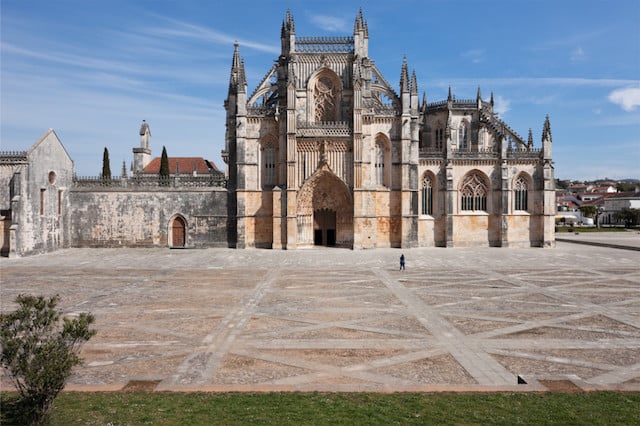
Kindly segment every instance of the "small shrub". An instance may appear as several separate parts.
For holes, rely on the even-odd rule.
[[[82,345],[97,332],[89,327],[95,320],[92,314],[83,313],[75,318],[64,318],[60,325],[61,312],[56,309],[59,300],[58,296],[48,298],[25,295],[19,295],[16,300],[19,308],[12,312],[0,315],[0,340],[1,350],[0,361],[3,368],[7,370],[20,396],[19,405],[24,421],[35,424],[42,423],[47,417],[52,409],[55,398],[64,387],[73,367],[83,362],[78,355]]]

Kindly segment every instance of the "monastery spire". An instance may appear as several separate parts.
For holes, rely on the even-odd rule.
[[[528,145],[527,143],[528,149],[532,149],[533,147],[533,135],[532,130],[533,129],[529,128],[528,135]]]
[[[294,19],[290,11],[290,9],[287,9],[285,21],[285,29],[289,32],[293,33],[295,32],[294,23]]]
[[[542,137],[543,143],[547,138],[551,144],[552,140],[550,124],[549,116],[547,115],[546,115],[543,127],[543,129]]]
[[[364,37],[368,38],[368,25],[366,21],[363,16],[363,12],[361,7],[360,6],[359,12],[356,18],[354,25],[354,33],[362,32],[364,36]]]
[[[355,52],[356,56],[364,57],[368,57],[368,26],[363,16],[362,8],[360,8],[359,12],[355,20],[354,27],[354,42]]]
[[[244,62],[241,58],[239,52],[239,45],[237,41],[234,44],[234,51],[232,61],[231,74],[230,72],[229,92],[231,93],[245,90],[246,82],[246,77],[244,67]]]
[[[552,156],[552,139],[550,123],[549,116],[547,115],[544,122],[542,136],[542,140],[543,158],[546,160],[551,160]]]
[[[415,70],[413,70],[411,80],[411,93],[412,95],[417,97],[418,95],[418,86],[417,81],[416,74]]]
[[[403,59],[403,62],[401,70],[400,89],[402,93],[411,91],[410,90],[409,77],[406,56],[406,54]]]
[[[294,19],[289,9],[287,9],[286,15],[283,21],[281,31],[281,54],[286,57],[289,57],[290,53],[295,50],[295,30]]]
[[[364,30],[364,22],[362,9],[360,6],[359,12],[356,18],[354,25],[354,32],[358,32]]]

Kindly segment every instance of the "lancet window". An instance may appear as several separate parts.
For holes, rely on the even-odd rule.
[[[385,185],[385,146],[384,141],[380,139],[376,139],[375,150],[375,161],[374,165],[375,173],[375,180],[377,185]]]
[[[466,211],[487,211],[487,188],[482,178],[477,174],[471,174],[465,178],[461,190],[461,210]]]
[[[263,151],[264,179],[264,185],[268,186],[272,186],[276,184],[276,152],[274,144],[271,140],[264,145]]]
[[[528,211],[528,182],[523,176],[519,176],[515,183],[514,192],[515,210],[524,211]]]
[[[422,202],[421,215],[433,215],[433,182],[430,176],[424,175],[422,182]]]
[[[435,150],[439,150],[437,151],[443,150],[444,144],[444,129],[442,128],[437,128],[435,131]]]
[[[458,148],[461,150],[466,150],[469,148],[468,139],[468,129],[466,123],[461,123],[458,130]]]

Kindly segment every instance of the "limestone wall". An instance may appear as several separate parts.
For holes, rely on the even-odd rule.
[[[10,198],[11,222],[8,234],[9,244],[4,243],[4,251],[8,251],[9,256],[20,256],[57,250],[70,245],[69,228],[69,189],[72,183],[73,163],[53,130],[49,130],[26,152],[26,164],[15,169],[9,185],[13,193]]]
[[[73,212],[71,219],[71,237],[74,246],[81,247],[156,246],[165,247],[169,245],[172,221],[177,216],[181,217],[186,225],[185,247],[227,247],[227,191],[223,188],[157,188],[129,190],[122,188],[114,189],[106,188],[98,189],[74,188],[70,195]]]

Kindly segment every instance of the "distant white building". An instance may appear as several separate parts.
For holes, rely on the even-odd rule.
[[[602,224],[618,224],[622,225],[623,223],[615,220],[615,214],[624,209],[640,209],[640,192],[636,191],[637,192],[625,192],[612,195],[604,199],[602,214],[600,219]]]

